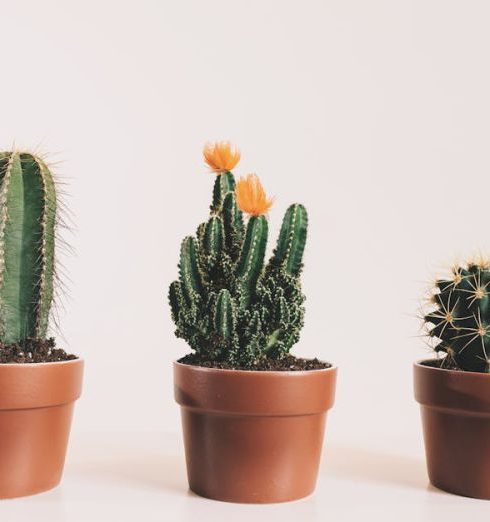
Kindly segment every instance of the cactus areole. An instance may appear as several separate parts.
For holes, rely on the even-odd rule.
[[[55,185],[50,170],[40,158],[28,153],[14,151],[0,153],[0,362],[47,362],[74,358],[55,348],[52,339],[46,339],[54,290],[55,260],[55,230],[57,219],[57,203]]]
[[[170,284],[169,297],[172,317],[176,325],[176,336],[185,340],[195,353],[182,360],[197,364],[239,369],[311,369],[329,367],[325,362],[297,359],[288,354],[292,347],[299,339],[304,320],[304,296],[301,290],[300,278],[307,233],[308,218],[305,206],[293,203],[286,211],[275,250],[268,263],[264,264],[269,228],[266,215],[273,202],[267,197],[258,177],[252,174],[236,182],[230,168],[234,167],[240,158],[240,152],[225,142],[206,146],[204,153],[206,161],[215,175],[209,219],[198,227],[195,235],[186,237],[181,244],[179,267],[179,279]]]

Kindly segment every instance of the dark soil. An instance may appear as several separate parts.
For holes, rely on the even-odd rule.
[[[40,363],[66,361],[77,359],[76,355],[67,354],[63,349],[55,348],[55,340],[52,338],[44,340],[40,339],[35,339],[27,338],[22,346],[18,344],[6,345],[0,343],[0,364],[4,364],[17,363],[21,364]]]
[[[442,369],[457,371],[466,371],[456,366],[457,365],[453,361],[445,358],[439,359],[434,359],[423,361],[421,364],[424,366],[432,367]]]
[[[307,359],[299,358],[289,355],[282,359],[262,359],[252,366],[236,366],[224,361],[212,361],[193,353],[185,356],[178,360],[179,363],[210,368],[233,370],[262,371],[303,371],[325,369],[332,367],[330,363],[323,362],[317,359]]]

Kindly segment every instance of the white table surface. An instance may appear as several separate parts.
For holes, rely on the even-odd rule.
[[[235,522],[280,520],[285,521],[363,521],[367,520],[388,521],[438,521],[487,520],[490,507],[488,502],[448,495],[428,485],[423,456],[413,457],[394,452],[345,447],[327,444],[325,450],[316,491],[313,495],[300,501],[273,505],[238,505],[205,500],[188,491],[180,436],[172,433],[122,433],[77,434],[72,439],[62,484],[52,491],[31,497],[0,502],[0,522],[29,522],[159,521],[214,522],[224,520]]]

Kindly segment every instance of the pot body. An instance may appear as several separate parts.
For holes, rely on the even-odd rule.
[[[83,371],[83,361],[78,359],[73,361],[32,364],[0,364],[0,498],[10,498],[29,495],[51,489],[60,482],[63,469],[73,410],[74,402],[80,395],[81,391]]]
[[[490,375],[481,373],[447,370],[431,367],[417,362],[414,366],[414,386],[416,399],[421,405],[421,410],[428,471],[430,482],[436,487],[455,494],[471,497],[490,500]]]
[[[271,503],[299,499],[312,493],[315,487],[322,447],[327,410],[333,406],[337,368],[297,372],[267,372],[212,369],[174,363],[175,398],[181,409],[188,477],[190,489],[201,496],[218,500],[245,503]]]

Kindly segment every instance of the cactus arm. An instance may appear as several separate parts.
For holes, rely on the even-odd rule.
[[[286,211],[282,224],[276,248],[270,263],[277,266],[282,265],[287,273],[291,275],[299,275],[302,267],[302,259],[306,242],[308,219],[306,210],[304,206],[299,204],[293,204]]]
[[[243,239],[244,230],[243,215],[242,211],[237,207],[236,196],[234,192],[230,192],[224,197],[222,208],[222,216],[224,227],[226,247],[233,259],[236,259],[239,253],[241,243]]]
[[[196,236],[199,246],[203,245],[204,239],[204,233],[206,228],[206,224],[208,223],[201,223],[198,227],[196,231]]]
[[[227,193],[235,191],[235,180],[233,174],[228,171],[217,175],[215,181],[213,189],[213,196],[211,208],[211,212],[216,212],[220,211],[223,201]]]
[[[224,198],[222,211],[225,230],[228,233],[243,234],[244,226],[243,219],[243,215],[242,211],[238,207],[236,201],[236,196],[234,192],[229,192]]]
[[[197,248],[195,239],[189,235],[183,241],[181,247],[179,269],[180,280],[182,285],[182,290],[186,300],[189,304],[195,301],[196,296],[200,294],[202,286],[201,276],[199,270]]]
[[[220,256],[223,247],[224,237],[223,222],[221,218],[217,216],[212,216],[208,221],[205,228],[203,236],[203,242],[204,252],[208,255],[212,256],[216,259]]]
[[[173,321],[177,323],[181,312],[185,307],[185,302],[182,290],[182,286],[180,281],[173,281],[170,286],[168,296],[172,317]]]
[[[214,326],[215,330],[219,336],[225,339],[231,339],[235,331],[236,317],[236,310],[230,292],[226,289],[222,289],[219,294],[216,304],[214,315]]]
[[[241,290],[241,306],[246,307],[254,291],[255,285],[262,270],[268,234],[268,224],[265,216],[251,216],[248,222],[245,237],[237,266],[237,275],[239,279]]]

